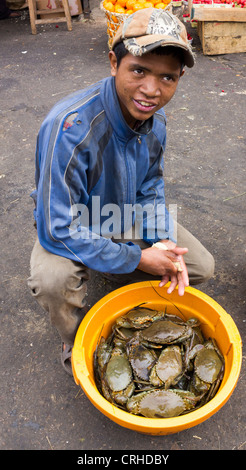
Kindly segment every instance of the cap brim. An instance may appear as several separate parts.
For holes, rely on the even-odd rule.
[[[194,57],[192,52],[190,46],[183,43],[179,40],[175,41],[175,39],[169,37],[161,38],[157,34],[156,37],[146,36],[138,37],[134,38],[134,47],[131,43],[130,39],[124,38],[123,42],[127,50],[134,55],[140,56],[146,53],[150,52],[159,47],[174,46],[182,49],[184,53],[184,65],[190,68],[194,66]]]

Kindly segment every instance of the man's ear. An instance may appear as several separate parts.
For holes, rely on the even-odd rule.
[[[112,51],[110,51],[109,54],[109,58],[111,70],[111,76],[116,76],[117,70],[117,59],[115,53]]]
[[[180,74],[180,78],[184,75],[185,71],[184,67]]]

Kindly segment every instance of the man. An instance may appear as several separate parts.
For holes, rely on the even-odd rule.
[[[166,138],[166,123],[163,108],[171,99],[184,72],[184,66],[193,67],[194,60],[187,38],[185,27],[175,16],[162,10],[152,8],[139,11],[129,17],[116,33],[109,56],[111,71],[111,76],[86,89],[67,97],[52,109],[41,127],[37,142],[36,161],[36,190],[32,195],[37,204],[34,212],[38,235],[31,257],[31,275],[28,282],[33,295],[42,307],[49,311],[51,321],[60,333],[62,340],[62,362],[67,371],[71,371],[70,357],[75,335],[82,318],[87,284],[90,268],[119,279],[122,284],[149,279],[160,279],[160,286],[164,286],[170,279],[169,294],[177,286],[179,295],[183,295],[186,286],[204,281],[213,274],[214,264],[213,258],[194,236],[178,224],[174,226],[165,207],[163,172],[163,156]]]

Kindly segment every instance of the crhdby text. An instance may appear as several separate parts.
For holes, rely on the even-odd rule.
[[[82,465],[101,465],[107,468],[112,464],[119,462],[123,465],[149,465],[153,464],[157,465],[159,464],[163,465],[167,464],[167,462],[169,455],[157,454],[152,455],[150,454],[124,454],[117,458],[111,456],[105,457],[107,456],[91,456],[87,454],[83,454],[85,455],[78,457],[77,464]]]
[[[143,465],[152,464],[166,464],[168,459],[169,455],[155,454],[157,455],[145,454],[128,454],[130,455],[125,454],[127,455],[122,455],[121,459],[121,463],[123,464],[130,465],[134,465],[145,464]]]

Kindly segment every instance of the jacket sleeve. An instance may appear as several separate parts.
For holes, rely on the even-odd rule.
[[[137,245],[120,243],[116,245],[111,239],[105,238],[92,232],[89,225],[80,224],[84,220],[79,212],[80,206],[75,211],[67,176],[67,170],[72,151],[75,147],[72,133],[67,133],[62,131],[64,119],[58,122],[54,119],[46,119],[39,133],[36,155],[36,180],[37,190],[33,197],[36,201],[35,215],[39,240],[42,246],[48,251],[57,255],[62,256],[81,263],[94,270],[111,273],[128,273],[135,270],[140,260],[141,250]],[[88,156],[85,151],[82,170],[79,175],[75,170],[76,186],[83,208],[87,207],[89,196],[87,192],[86,175],[88,167]]]
[[[142,228],[142,234],[140,231],[140,235],[147,243],[152,244],[163,239],[169,239],[175,242],[173,222],[172,218],[166,207],[165,200],[164,177],[164,161],[163,157],[166,139],[164,133],[164,140],[158,155],[153,158],[150,154],[150,161],[152,161],[147,174],[137,194],[137,199],[136,222],[138,223],[138,227]]]

